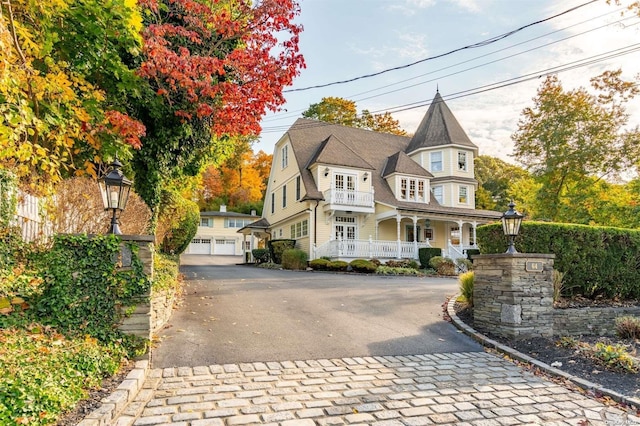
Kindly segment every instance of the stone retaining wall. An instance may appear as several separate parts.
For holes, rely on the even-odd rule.
[[[615,322],[617,317],[630,316],[640,318],[640,307],[585,307],[583,308],[554,309],[553,316],[554,322],[553,327],[554,335],[559,336],[578,336],[583,335],[606,336],[615,336]]]

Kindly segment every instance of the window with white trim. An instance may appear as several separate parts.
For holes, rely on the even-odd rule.
[[[425,228],[424,231],[424,241],[430,241],[428,242],[434,241],[434,239],[435,233],[433,228]]]
[[[418,202],[426,202],[425,195],[425,189],[426,185],[425,180],[408,178],[400,178],[399,200]]]
[[[250,219],[232,218],[227,218],[226,220],[225,218],[225,223],[224,227],[227,228],[242,228],[252,223],[254,221]]]
[[[271,193],[271,214],[274,214],[275,210],[275,193]]]
[[[299,201],[301,197],[301,178],[302,177],[298,176],[296,178],[296,201]]]
[[[291,225],[291,238],[299,238],[308,236],[308,220],[306,219],[302,221]]]
[[[285,208],[286,208],[287,200],[287,190],[286,185],[284,185],[282,191],[282,207]]]
[[[281,150],[281,157],[282,167],[283,169],[287,167],[288,165],[288,145],[285,145]]]
[[[462,204],[467,204],[468,202],[468,187],[466,186],[459,186],[459,203]]]
[[[436,152],[431,152],[430,155],[430,171],[433,172],[439,172],[443,171],[443,164],[442,151],[438,151]]]
[[[202,217],[200,222],[200,226],[203,227],[213,227],[213,222],[212,218],[206,218]]]
[[[467,152],[462,151],[458,151],[458,170],[461,171],[467,171]]]
[[[438,185],[440,186],[436,186],[432,187],[432,190],[434,198],[439,204],[444,204],[443,187],[444,186]]]

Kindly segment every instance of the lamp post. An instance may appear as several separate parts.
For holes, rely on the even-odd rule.
[[[98,182],[102,197],[103,203],[105,210],[113,210],[113,213],[110,226],[108,233],[115,234],[122,234],[118,222],[118,211],[123,211],[127,203],[132,182],[125,176],[121,170],[122,165],[117,158],[110,164],[111,170],[102,178]]]
[[[506,252],[508,254],[512,254],[517,253],[514,244],[514,238],[518,235],[521,224],[524,216],[514,209],[515,205],[512,200],[509,205],[509,210],[503,214],[502,218],[503,231],[505,235],[509,237],[509,246]]]

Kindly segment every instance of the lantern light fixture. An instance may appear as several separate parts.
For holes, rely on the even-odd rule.
[[[126,207],[132,182],[121,172],[122,164],[116,157],[110,165],[112,169],[104,176],[98,182],[103,201],[104,209],[113,211],[110,227],[108,233],[115,234],[122,234],[119,225],[118,216]]]
[[[509,205],[509,210],[503,214],[502,218],[503,231],[505,235],[509,238],[509,246],[506,252],[508,254],[513,254],[517,253],[514,244],[514,238],[518,235],[519,231],[524,215],[521,214],[514,209],[515,205],[512,200]]]

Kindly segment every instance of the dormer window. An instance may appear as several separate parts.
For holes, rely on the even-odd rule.
[[[425,194],[426,182],[424,179],[405,178],[400,178],[400,184],[398,196],[399,199],[404,201],[421,202],[426,202]]]
[[[458,154],[458,170],[461,171],[467,171],[467,153],[463,151],[459,151]]]

